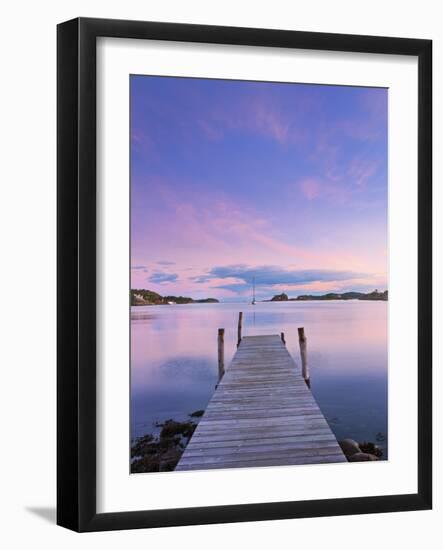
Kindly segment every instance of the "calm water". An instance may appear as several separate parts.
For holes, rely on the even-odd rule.
[[[297,327],[304,326],[308,342],[308,356],[313,394],[338,439],[350,437],[359,441],[366,440],[375,441],[387,436],[387,302],[341,301],[325,302],[258,303],[255,307],[247,304],[203,304],[133,307],[131,316],[132,352],[131,382],[132,390],[132,437],[155,432],[154,423],[168,418],[183,419],[192,411],[205,408],[214,391],[217,380],[217,328],[225,328],[225,364],[229,365],[236,348],[238,311],[244,311],[243,335],[285,333],[288,350],[299,365],[300,361],[298,344]],[[387,456],[387,440],[378,443]]]

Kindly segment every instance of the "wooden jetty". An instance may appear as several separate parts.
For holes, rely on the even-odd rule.
[[[220,369],[220,352],[219,357],[219,370],[223,376],[175,470],[199,470],[206,469],[346,462],[346,458],[314,398],[300,370],[286,348],[283,334],[242,337],[229,369]]]

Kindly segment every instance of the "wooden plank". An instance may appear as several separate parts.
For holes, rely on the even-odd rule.
[[[260,433],[256,434],[236,434],[232,436],[214,435],[207,433],[202,437],[196,436],[194,442],[197,448],[199,444],[211,447],[221,447],[233,445],[244,445],[261,444],[265,445],[273,443],[277,445],[284,443],[292,443],[306,446],[306,442],[321,445],[325,442],[331,441],[336,442],[330,437],[330,433],[325,430],[324,432],[313,436],[310,434],[306,435],[300,434],[276,434],[273,432],[268,438],[267,434]]]
[[[201,470],[227,468],[263,467],[280,466],[300,465],[311,464],[319,464],[340,463],[347,462],[343,455],[336,455],[331,455],[312,457],[292,457],[276,458],[260,460],[249,460],[234,462],[214,463],[201,463],[193,462],[188,464],[184,461],[180,461],[175,470]]]
[[[338,443],[294,361],[288,352],[280,335],[259,335],[241,338],[236,354],[223,376],[176,468],[178,470],[248,467],[346,462]]]
[[[315,437],[327,434],[330,435],[330,431],[329,427],[326,423],[320,424],[312,424],[301,423],[294,425],[252,427],[236,427],[235,430],[227,429],[220,430],[219,426],[208,425],[199,430],[194,433],[193,438],[203,437],[208,439],[212,437],[219,439],[227,440],[257,438],[275,437],[279,436],[290,437],[295,436],[315,439]]]
[[[264,418],[256,419],[240,419],[212,420],[214,419],[208,420],[208,425],[223,430],[236,430],[239,428],[249,428],[260,427],[271,429],[281,426],[289,427],[294,426],[298,420],[298,424],[307,426],[308,425],[305,420],[307,417],[299,416],[288,418],[282,417],[277,417],[269,419]],[[318,421],[322,420],[321,415],[311,415],[308,420],[313,421],[318,420]]]
[[[248,452],[241,448],[235,451],[230,451],[221,452],[220,449],[216,450],[212,449],[213,453],[209,455],[205,453],[190,455],[182,462],[185,464],[197,464],[201,465],[210,464],[219,464],[222,468],[227,463],[235,464],[237,462],[272,461],[274,458],[280,460],[285,458],[292,459],[297,459],[304,463],[303,459],[309,461],[313,459],[320,459],[325,456],[329,457],[334,456],[338,457],[343,456],[339,449],[327,448],[306,449],[291,449],[283,450],[279,448],[268,450],[257,450],[254,452]]]
[[[247,444],[231,442],[222,446],[221,442],[213,443],[207,446],[203,444],[199,447],[195,445],[187,452],[187,459],[196,456],[200,456],[204,455],[209,458],[212,454],[217,457],[221,457],[227,455],[235,455],[240,454],[244,456],[252,454],[259,454],[259,458],[265,456],[267,452],[273,452],[278,449],[280,457],[285,453],[298,454],[299,456],[319,453],[328,454],[334,454],[337,450],[335,441],[331,439],[328,441],[323,441],[311,442],[307,445],[305,441],[293,442],[274,442],[269,439],[270,443],[264,443],[261,439],[254,444],[249,443]],[[297,453],[293,453],[293,451],[298,451]],[[211,448],[211,452],[207,451]]]
[[[207,424],[194,433],[193,437],[196,438],[201,436],[208,437],[212,434],[223,439],[232,439],[239,435],[247,439],[249,435],[254,438],[259,437],[268,437],[280,435],[289,436],[296,436],[313,437],[323,434],[325,429],[330,435],[330,429],[327,423],[300,423],[287,425],[272,425],[270,430],[269,426],[251,427],[245,427],[237,426],[235,430],[230,430],[226,429],[220,430],[220,426],[214,426],[211,424]]]

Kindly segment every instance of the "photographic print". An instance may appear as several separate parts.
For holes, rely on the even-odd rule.
[[[388,271],[388,164],[387,88],[130,75],[130,172],[131,214],[130,363],[131,419],[130,472],[138,473],[356,462],[374,463],[388,459]]]
[[[156,22],[77,18],[57,26],[57,524],[81,532],[421,510],[432,508],[432,41],[422,39]]]

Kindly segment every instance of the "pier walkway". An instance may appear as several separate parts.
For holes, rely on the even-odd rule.
[[[279,335],[261,335],[242,338],[231,364],[223,376],[175,470],[200,470],[204,469],[346,462],[346,458],[305,381]]]

